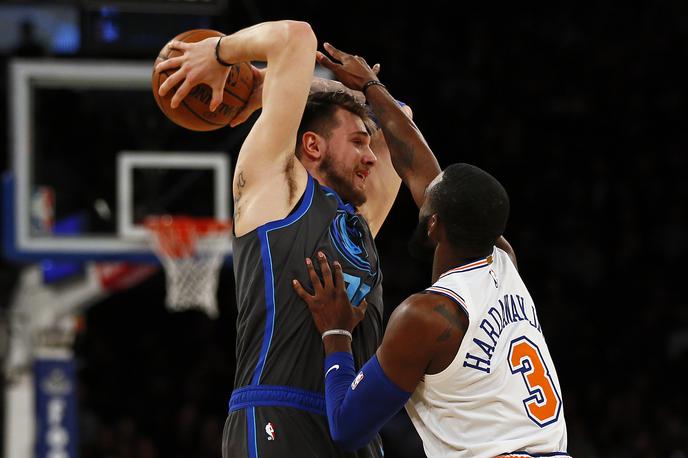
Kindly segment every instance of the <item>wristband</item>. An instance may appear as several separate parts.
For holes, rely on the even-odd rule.
[[[225,62],[220,56],[219,51],[221,40],[227,35],[223,35],[221,36],[220,36],[216,44],[215,49],[215,53],[216,61],[220,64],[226,67],[231,67],[233,64]]]
[[[348,331],[343,329],[330,329],[332,330],[325,331],[321,337],[323,341],[325,337],[326,337],[330,335],[343,335],[347,336],[350,340],[352,340],[352,336],[351,332]]]
[[[362,86],[361,92],[365,95],[368,88],[369,89],[371,86],[376,85],[383,87],[381,88],[386,88],[386,86],[378,80],[371,80],[367,82]]]

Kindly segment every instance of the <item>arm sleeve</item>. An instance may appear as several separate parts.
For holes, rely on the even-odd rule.
[[[375,355],[365,364],[360,372],[356,374],[352,355],[347,352],[337,352],[327,356],[325,364],[325,389],[326,407],[330,432],[333,440],[344,449],[350,451],[357,450],[370,442],[384,424],[404,406],[412,394],[401,389],[386,376]]]

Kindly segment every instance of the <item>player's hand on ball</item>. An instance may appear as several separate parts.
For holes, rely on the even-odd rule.
[[[337,49],[329,43],[324,43],[324,49],[333,57],[334,61],[324,54],[318,51],[316,57],[319,64],[332,71],[337,79],[349,88],[357,91],[361,91],[364,84],[372,80],[377,80],[377,75],[380,69],[380,64],[376,64],[371,68],[367,63],[364,58],[346,53]]]
[[[296,292],[307,304],[318,330],[321,334],[327,330],[342,329],[352,331],[355,327],[364,317],[367,306],[365,298],[358,307],[353,307],[349,301],[345,287],[341,265],[335,261],[332,270],[325,255],[319,251],[318,260],[324,281],[320,280],[310,259],[305,259],[309,276],[314,292],[313,294],[308,293],[303,287],[298,280],[293,280],[293,286]]]
[[[162,98],[170,90],[180,84],[171,101],[171,107],[175,109],[190,92],[194,86],[203,83],[207,84],[212,90],[212,99],[210,103],[210,110],[214,112],[223,100],[223,91],[230,69],[219,64],[215,58],[215,47],[219,38],[214,36],[195,43],[188,43],[180,41],[171,41],[167,46],[171,49],[181,51],[181,55],[167,59],[156,66],[158,72],[177,69],[159,88],[159,94]]]

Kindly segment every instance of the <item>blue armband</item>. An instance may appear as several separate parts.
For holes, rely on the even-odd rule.
[[[325,362],[325,389],[326,407],[330,432],[333,440],[347,451],[357,450],[369,443],[385,423],[404,406],[412,394],[401,389],[386,376],[375,355],[366,363],[357,375],[354,369],[353,356],[345,351],[328,355]]]

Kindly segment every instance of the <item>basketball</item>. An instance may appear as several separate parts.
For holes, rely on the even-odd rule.
[[[246,62],[238,63],[231,66],[224,90],[223,101],[213,113],[209,107],[212,97],[212,91],[210,87],[204,84],[196,85],[182,101],[176,109],[172,109],[170,104],[176,88],[171,89],[163,98],[158,95],[158,88],[175,70],[169,70],[158,72],[154,69],[157,64],[169,58],[178,56],[182,53],[177,50],[170,50],[166,44],[156,59],[152,76],[152,89],[156,102],[164,114],[173,122],[185,128],[196,131],[208,131],[218,129],[227,125],[246,104],[253,87],[253,74],[250,64]],[[206,29],[197,29],[184,32],[176,36],[173,40],[191,43],[200,41],[210,37],[219,37],[224,35],[217,31]]]

